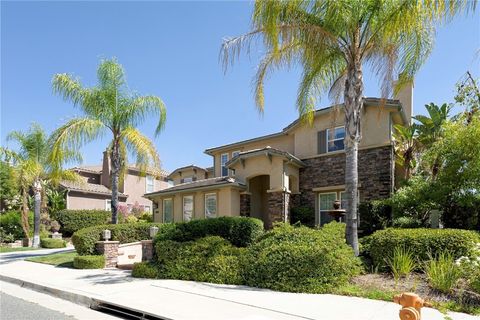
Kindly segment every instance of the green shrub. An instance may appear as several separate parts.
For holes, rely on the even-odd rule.
[[[102,255],[87,255],[83,256],[75,256],[73,262],[73,264],[74,268],[79,269],[103,269],[105,266],[105,257]]]
[[[368,201],[360,203],[358,210],[360,218],[360,225],[361,235],[365,236],[369,235],[378,230],[384,229],[388,227],[392,224],[392,208],[388,201],[389,200],[376,200],[372,201]]]
[[[25,236],[22,226],[21,219],[21,212],[17,211],[7,211],[0,214],[0,227],[2,228],[5,235],[12,235],[14,238],[14,240],[18,240],[24,238]],[[29,211],[29,225],[33,228],[33,213]]]
[[[191,241],[208,236],[219,236],[227,240],[232,244],[238,247],[245,247],[255,242],[256,239],[263,234],[264,230],[262,221],[254,218],[240,217],[221,217],[217,218],[193,220],[185,223],[170,224],[169,227],[162,228],[159,232],[155,240],[156,241],[170,240],[178,242],[182,242]]]
[[[402,277],[409,275],[416,268],[416,264],[414,259],[410,250],[402,247],[396,247],[393,252],[393,256],[388,259],[387,263],[390,268],[395,279],[397,281]]]
[[[59,239],[43,238],[42,240],[41,238],[40,244],[42,248],[51,248],[49,249],[58,248],[62,248],[66,247],[66,241]]]
[[[313,227],[315,226],[315,212],[314,208],[305,206],[303,207],[295,207],[291,209],[291,215],[290,220],[291,224],[294,224],[299,223],[306,226]]]
[[[141,262],[139,263],[135,263],[133,266],[132,272],[132,276],[138,278],[148,278],[152,279],[159,278],[159,273],[157,267],[153,264],[149,262]]]
[[[218,236],[209,236],[195,241],[179,242],[168,240],[158,241],[155,246],[157,258],[158,276],[161,278],[187,280],[216,283],[233,284],[242,284],[241,272],[241,262],[242,252],[246,249],[235,247],[226,240]]]
[[[394,219],[391,225],[395,228],[405,229],[414,228],[421,228],[423,223],[419,220],[412,217],[408,217],[407,216],[403,217],[399,217]]]
[[[102,210],[62,210],[52,214],[52,219],[56,220],[60,223],[61,227],[61,232],[66,236],[70,236],[75,232],[81,229],[93,226],[101,225],[107,223],[111,217],[111,212]]]
[[[416,261],[421,263],[429,260],[430,255],[437,256],[443,252],[449,252],[454,259],[464,256],[471,256],[474,249],[475,243],[479,242],[479,234],[472,231],[452,229],[429,229],[420,228],[416,229],[388,229],[378,231],[362,240],[363,248],[367,254],[371,257],[374,265],[381,268],[386,267],[385,258],[393,256],[395,248],[399,247],[408,248]]]
[[[295,227],[288,225],[280,225],[268,232],[255,244],[247,248],[247,252],[244,261],[242,272],[245,283],[250,286],[267,288],[275,290],[295,292],[323,293],[336,286],[346,283],[352,276],[356,275],[361,271],[360,260],[354,256],[352,249],[344,241],[345,225],[337,222],[331,222],[319,230],[303,227]]]
[[[152,226],[157,226],[161,229],[170,227],[168,226],[170,225],[150,223],[138,223],[134,224],[118,224],[116,225],[112,224],[100,225],[86,228],[79,230],[72,235],[72,242],[76,250],[79,255],[89,255],[97,253],[95,247],[97,241],[101,241],[102,237],[101,235],[103,230],[107,229],[111,231],[111,240],[120,241],[120,243],[125,243],[134,242],[142,240],[150,239],[149,232],[149,228]]]
[[[440,291],[446,293],[450,292],[457,282],[461,276],[461,273],[459,268],[454,262],[452,255],[448,253],[441,253],[436,257],[432,257],[425,265],[425,273],[427,277],[429,284],[431,287]]]

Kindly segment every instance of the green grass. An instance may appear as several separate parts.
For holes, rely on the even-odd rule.
[[[64,267],[73,268],[73,263],[74,257],[78,254],[75,252],[68,252],[66,253],[59,253],[48,255],[29,258],[25,259],[27,261],[47,264],[52,265],[59,267]]]
[[[37,250],[41,248],[23,247],[18,247],[14,248],[8,247],[0,246],[0,253],[5,253],[21,251],[24,251]]]

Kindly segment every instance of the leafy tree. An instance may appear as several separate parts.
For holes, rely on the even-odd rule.
[[[452,0],[427,0],[423,1],[411,0],[346,0],[288,1],[256,0],[252,17],[252,31],[240,37],[225,39],[222,49],[225,67],[234,62],[242,50],[250,51],[251,40],[261,37],[268,51],[260,63],[255,78],[255,99],[258,109],[263,112],[264,100],[264,80],[272,71],[298,63],[303,67],[303,74],[298,91],[297,108],[303,119],[312,121],[317,98],[329,89],[331,97],[339,97],[343,95],[346,135],[345,140],[346,162],[345,180],[346,190],[346,240],[358,255],[357,213],[358,165],[358,146],[362,136],[360,127],[363,107],[363,69],[367,63],[381,79],[383,97],[388,97],[392,89],[394,73],[400,74],[395,90],[412,81],[414,75],[430,53],[436,24],[447,21],[465,9],[475,7],[475,2]]]
[[[15,177],[14,173],[14,169],[8,162],[0,160],[0,191],[1,189],[0,198],[0,208],[6,208],[10,210],[15,208],[8,208],[7,202],[8,203],[15,199],[15,197],[19,196],[18,187]]]
[[[118,220],[118,205],[119,182],[123,177],[127,166],[127,151],[136,157],[136,163],[144,173],[149,164],[153,163],[157,168],[159,164],[159,157],[152,141],[142,134],[136,127],[145,121],[146,117],[158,116],[158,123],[155,134],[159,134],[164,126],[166,118],[166,111],[164,103],[158,96],[143,96],[130,92],[126,82],[124,68],[115,60],[102,60],[97,71],[98,86],[88,88],[82,85],[79,80],[67,74],[56,74],[53,79],[53,88],[55,92],[81,109],[85,113],[83,117],[73,118],[54,132],[53,156],[56,157],[62,149],[66,147],[77,150],[83,145],[110,132],[111,140],[108,149],[111,164],[112,216],[112,223],[116,224]]]
[[[417,160],[419,149],[419,143],[417,137],[417,126],[413,124],[409,126],[395,125],[394,128],[393,138],[395,147],[396,161],[405,171],[405,180],[409,179],[417,164]]]
[[[29,208],[28,204],[29,192],[31,189],[34,194],[34,230],[33,247],[38,247],[40,242],[40,220],[42,197],[42,190],[44,190],[47,183],[57,184],[62,180],[78,181],[78,177],[76,173],[62,170],[62,165],[67,162],[72,160],[78,158],[78,154],[67,149],[58,149],[55,159],[52,153],[52,144],[50,139],[42,128],[37,124],[32,124],[30,128],[27,132],[13,131],[6,137],[10,141],[15,141],[18,145],[17,151],[3,149],[5,154],[8,155],[14,164],[15,175],[22,194],[22,226],[26,237],[29,238],[29,225],[28,218]]]

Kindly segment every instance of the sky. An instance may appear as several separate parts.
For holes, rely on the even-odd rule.
[[[96,85],[96,69],[101,59],[116,57],[126,71],[129,88],[141,94],[160,96],[167,106],[167,120],[165,130],[154,138],[155,119],[149,119],[138,128],[154,141],[162,161],[162,167],[169,171],[185,165],[194,164],[205,167],[213,164],[212,158],[202,153],[205,149],[279,131],[297,118],[295,103],[300,71],[298,67],[277,72],[268,79],[265,88],[265,113],[261,116],[255,108],[251,83],[263,48],[257,45],[250,56],[243,55],[235,65],[225,73],[219,60],[220,45],[225,37],[239,35],[249,31],[252,1],[234,2],[160,2],[34,1],[1,1],[1,115],[1,144],[15,149],[15,145],[4,139],[11,130],[27,130],[32,122],[40,123],[49,133],[72,117],[82,115],[81,111],[52,93],[51,80],[55,73],[69,73],[79,77],[86,86]],[[480,77],[480,9],[473,14],[459,17],[449,24],[438,28],[433,53],[416,76],[414,94],[414,114],[424,114],[426,103],[453,102],[455,84],[469,70]],[[82,147],[83,165],[100,163],[102,154],[110,140],[106,137]],[[365,96],[379,96],[378,80],[365,71]],[[324,98],[318,107],[328,106],[331,102]]]

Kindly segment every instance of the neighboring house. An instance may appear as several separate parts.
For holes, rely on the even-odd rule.
[[[106,152],[104,152],[103,161],[103,165],[97,165],[71,168],[75,171],[84,179],[84,183],[74,183],[65,181],[61,183],[61,188],[66,189],[66,203],[67,209],[92,209],[111,210],[111,197],[110,162]],[[129,166],[122,184],[119,185],[119,200],[121,206],[126,206],[129,212],[135,205],[143,207],[145,211],[152,212],[152,201],[144,197],[144,193],[154,192],[168,187],[167,176],[169,175],[165,171],[155,172],[149,171],[143,176],[138,168],[134,166]]]
[[[280,132],[256,138],[207,149],[205,153],[212,156],[214,165],[212,170],[191,166],[177,169],[170,176],[174,181],[175,186],[144,195],[154,201],[154,220],[160,222],[187,221],[193,218],[206,218],[218,216],[248,216],[261,218],[269,228],[276,221],[288,221],[291,207],[309,207],[315,210],[316,222],[322,224],[332,219],[326,212],[332,208],[333,201],[344,199],[345,182],[344,123],[343,107],[316,110],[312,126],[297,119]],[[395,177],[400,176],[401,168],[396,167],[393,148],[392,136],[393,124],[410,124],[412,111],[412,86],[399,93],[397,99],[382,101],[376,98],[365,98],[362,119],[362,140],[359,147],[358,164],[360,201],[384,198],[388,197],[393,191],[396,181]]]

